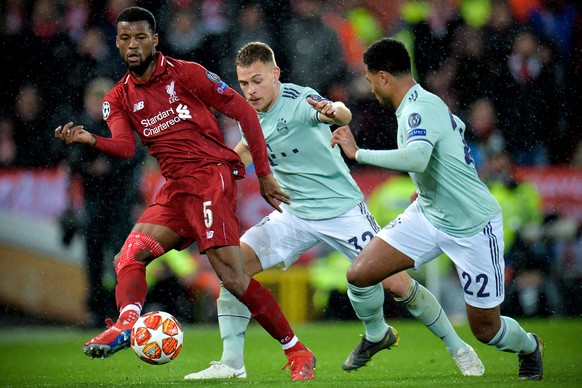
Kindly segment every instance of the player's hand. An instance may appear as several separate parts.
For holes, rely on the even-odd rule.
[[[355,140],[349,126],[343,126],[338,128],[333,132],[331,140],[331,145],[332,149],[335,145],[339,145],[342,149],[345,155],[350,159],[355,160],[355,155],[358,148]]]
[[[260,192],[263,198],[274,208],[278,211],[282,213],[279,203],[282,202],[286,204],[290,204],[290,196],[286,193],[281,190],[276,180],[272,174],[263,177],[259,177],[260,188]]]
[[[325,100],[317,101],[308,96],[307,102],[315,109],[320,113],[332,119],[336,116],[337,112],[338,111],[333,102]]]
[[[68,144],[80,143],[81,144],[87,144],[93,146],[96,142],[95,136],[89,132],[85,130],[83,125],[75,125],[72,121],[62,126],[60,126],[55,129],[55,137],[60,140]]]

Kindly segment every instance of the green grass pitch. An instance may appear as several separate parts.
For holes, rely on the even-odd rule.
[[[517,355],[497,351],[476,341],[467,326],[457,327],[459,334],[476,349],[486,367],[485,377],[463,377],[439,340],[434,337],[418,322],[406,319],[391,322],[400,332],[400,345],[396,348],[378,353],[369,365],[357,371],[346,373],[341,368],[342,361],[357,344],[363,329],[359,322],[313,323],[295,326],[295,331],[303,342],[313,350],[317,358],[316,377],[314,381],[305,383],[311,386],[340,387],[451,387],[455,386],[544,387],[582,387],[582,319],[556,319],[520,320],[524,328],[539,335],[546,344],[544,380],[540,382],[517,382]],[[169,364],[158,366],[149,365],[139,360],[130,349],[122,351],[107,359],[90,359],[81,352],[81,345],[99,331],[62,327],[17,327],[0,329],[0,387],[84,387],[101,386],[105,387],[138,386],[152,387],[163,386],[231,386],[254,385],[273,387],[296,383],[290,381],[288,370],[280,370],[286,361],[280,346],[254,322],[247,331],[246,352],[246,363],[248,378],[243,380],[183,381],[183,375],[208,367],[209,361],[220,359],[221,343],[217,326],[186,326],[184,348],[179,357]]]

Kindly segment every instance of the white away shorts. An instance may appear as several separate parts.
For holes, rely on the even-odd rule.
[[[257,255],[264,269],[276,266],[286,269],[298,260],[300,255],[320,242],[324,243],[346,256],[349,261],[353,262],[358,254],[380,229],[374,218],[368,210],[366,204],[362,202],[356,206],[338,217],[322,220],[309,220],[303,219],[286,212],[281,213],[274,211],[257,224],[244,233],[240,240],[252,248]]]
[[[503,252],[504,248],[502,218],[501,214],[496,215],[481,231],[470,237],[456,237],[439,230],[428,221],[414,201],[404,212],[378,233],[378,237],[413,259],[417,270],[424,264],[444,253],[454,262],[462,286],[466,303],[472,306],[480,308],[490,308],[500,305],[504,299],[504,261]]]

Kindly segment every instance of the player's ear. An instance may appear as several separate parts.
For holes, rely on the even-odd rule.
[[[387,84],[389,82],[389,78],[390,74],[386,72],[381,70],[380,72],[379,70],[379,75],[382,82],[382,84]]]
[[[156,32],[153,36],[152,43],[153,41],[153,46],[156,47],[157,47],[157,46],[159,42],[159,38],[157,33]]]
[[[281,71],[281,69],[277,66],[276,65],[273,69],[273,76],[275,81],[278,81],[280,77]]]

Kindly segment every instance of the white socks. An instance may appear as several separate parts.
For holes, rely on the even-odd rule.
[[[384,300],[384,290],[380,283],[374,286],[361,288],[348,283],[348,295],[351,303],[359,319],[363,322],[365,329],[367,339],[372,342],[378,342],[384,337],[389,327],[385,321],[383,308]]]
[[[537,344],[532,334],[527,332],[520,326],[518,322],[511,318],[503,316],[501,316],[501,326],[499,331],[488,344],[489,345],[494,347],[499,350],[524,355],[532,353],[536,348]]]
[[[221,362],[236,369],[241,369],[244,365],[244,346],[246,330],[251,318],[251,314],[248,308],[233,295],[221,284],[219,299],[217,299],[217,305],[218,319],[221,337],[223,341],[223,352]]]
[[[460,349],[468,349],[468,346],[458,335],[449,321],[440,304],[431,292],[413,279],[406,294],[400,298],[395,296],[395,300],[403,303],[413,316],[424,324],[435,336],[439,338],[445,343],[447,351],[451,356],[455,357]]]

